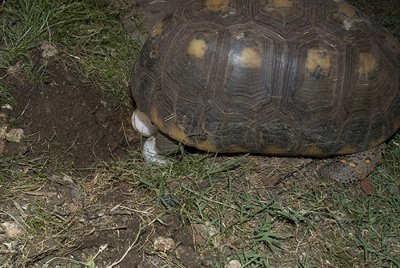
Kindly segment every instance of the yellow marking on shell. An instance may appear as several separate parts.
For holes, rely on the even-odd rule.
[[[343,14],[347,16],[348,17],[354,17],[358,14],[356,14],[356,9],[351,5],[347,3],[342,3],[338,5],[338,11]]]
[[[349,162],[349,164],[348,165],[352,168],[356,168],[357,166],[357,164],[353,162]]]
[[[273,6],[271,7],[278,8],[283,8],[292,7],[293,5],[293,4],[292,0],[272,0],[271,5]]]
[[[158,112],[156,108],[154,107],[153,106],[150,110],[150,118],[154,125],[155,125],[159,128],[163,128],[164,127],[164,123],[160,118],[158,114]]]
[[[199,39],[193,39],[190,43],[188,48],[187,50],[187,54],[192,57],[194,57],[198,59],[204,59],[207,48],[207,44],[205,40]]]
[[[265,148],[265,152],[266,154],[277,155],[281,155],[287,153],[287,149],[279,146],[273,145],[269,146],[267,146],[266,150]]]
[[[318,49],[309,49],[308,51],[306,63],[306,70],[311,73],[313,73],[318,67],[322,70],[325,75],[329,73],[329,72],[332,67],[332,56],[328,54],[324,51],[322,51]]]
[[[218,152],[218,150],[214,143],[209,139],[206,140],[201,142],[197,144],[196,143],[196,148],[197,148],[204,151],[211,152]]]
[[[163,29],[163,22],[160,22],[156,24],[153,28],[151,34],[152,37],[156,37],[160,35],[162,33]]]
[[[316,145],[312,145],[305,149],[305,155],[314,156],[319,156],[323,155],[323,151],[317,146]]]
[[[356,148],[350,146],[346,146],[342,148],[338,151],[338,154],[351,154],[357,152]]]
[[[237,145],[232,145],[234,146],[230,146],[228,149],[229,152],[236,153],[248,152],[248,150],[244,147]]]
[[[340,162],[344,164],[348,163],[347,162],[347,160],[343,159],[341,159]]]
[[[184,132],[184,131],[179,128],[180,127],[175,126],[165,130],[166,134],[175,140],[179,142],[181,142],[185,144],[187,141],[187,136]]]
[[[371,53],[367,52],[363,52],[359,54],[359,67],[358,71],[360,75],[361,76],[368,77],[369,74],[377,69],[378,64],[376,59],[374,55]]]
[[[384,137],[381,137],[381,138],[374,140],[371,141],[368,146],[370,148],[374,147],[381,144],[382,143],[386,140]]]
[[[244,48],[241,53],[239,60],[239,64],[241,67],[255,69],[259,69],[261,66],[261,58],[259,54],[252,48]]]
[[[366,159],[365,158],[364,163],[369,164],[372,162],[370,159]]]
[[[215,12],[227,11],[227,10],[229,6],[230,0],[206,0],[205,2],[207,10]]]

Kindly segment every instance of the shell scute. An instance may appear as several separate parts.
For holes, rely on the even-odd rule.
[[[370,22],[368,18],[344,1],[336,0],[313,1],[309,0],[191,0],[156,27],[145,45],[135,68],[131,86],[133,95],[139,109],[148,114],[161,131],[183,143],[203,150],[223,152],[249,152],[282,155],[325,156],[363,151],[382,142],[399,129],[400,121],[400,45],[392,35],[381,27]]]

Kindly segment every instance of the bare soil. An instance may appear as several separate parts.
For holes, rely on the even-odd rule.
[[[139,137],[131,129],[129,125],[129,113],[115,98],[96,89],[90,81],[86,81],[74,70],[67,70],[59,62],[55,61],[48,64],[42,80],[39,84],[29,85],[20,80],[20,86],[13,87],[12,95],[16,102],[9,116],[15,127],[24,129],[25,138],[24,142],[25,146],[18,145],[11,143],[6,144],[4,153],[9,156],[21,153],[29,157],[48,157],[50,165],[57,163],[77,168],[88,168],[100,161],[108,161],[122,155],[129,147],[138,148],[139,144]],[[15,77],[9,78],[15,81]]]
[[[95,175],[90,173],[98,163],[116,160],[127,155],[128,151],[140,150],[142,138],[130,127],[130,117],[131,109],[122,106],[114,97],[96,89],[91,81],[87,81],[74,70],[68,69],[56,60],[49,62],[40,82],[33,85],[15,75],[6,75],[7,84],[13,89],[12,94],[15,100],[11,110],[5,110],[9,128],[23,129],[25,137],[19,142],[6,141],[3,155],[10,157],[22,156],[33,160],[38,158],[43,166],[42,172],[49,178],[39,190],[31,192],[22,200],[2,202],[2,210],[6,207],[12,210],[13,202],[34,203],[44,198],[46,210],[53,211],[72,225],[80,225],[79,231],[70,233],[67,237],[62,236],[48,240],[43,244],[43,237],[34,238],[25,248],[27,263],[34,267],[42,265],[54,257],[66,256],[78,261],[85,262],[89,256],[95,256],[102,246],[108,246],[96,262],[97,267],[104,267],[121,258],[117,267],[130,267],[155,268],[164,265],[165,261],[159,258],[155,252],[144,252],[141,246],[160,237],[172,238],[175,244],[173,249],[176,261],[188,267],[206,267],[211,263],[210,256],[206,258],[199,255],[195,249],[190,225],[181,221],[178,214],[163,215],[160,220],[169,224],[155,224],[141,232],[140,227],[143,221],[139,214],[125,209],[112,209],[119,206],[127,206],[133,199],[141,197],[132,194],[128,184],[123,181],[117,181],[107,189],[96,189],[91,197],[87,189],[91,188],[90,183]],[[124,256],[125,252],[138,235],[137,247]],[[78,218],[73,214],[80,214],[86,210],[84,217]],[[7,217],[1,220],[12,220]]]

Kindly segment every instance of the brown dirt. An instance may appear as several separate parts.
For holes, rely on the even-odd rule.
[[[184,223],[176,213],[164,214],[160,220],[166,224],[154,223],[143,230],[135,247],[124,257],[125,253],[134,240],[141,225],[148,221],[139,213],[116,207],[130,207],[131,201],[142,198],[141,194],[133,195],[127,182],[117,181],[103,189],[92,189],[91,183],[96,180],[95,175],[90,174],[91,168],[101,161],[112,161],[116,158],[127,155],[127,150],[140,150],[140,136],[130,128],[130,109],[122,106],[115,98],[95,88],[91,82],[87,81],[74,70],[67,69],[56,60],[47,64],[46,71],[38,84],[31,84],[16,74],[7,74],[5,81],[9,87],[13,89],[12,94],[15,100],[11,110],[2,109],[0,112],[6,113],[9,128],[24,129],[25,136],[21,143],[6,141],[3,154],[7,156],[22,155],[28,159],[39,159],[46,168],[42,171],[48,179],[43,186],[33,186],[32,191],[27,190],[20,200],[8,200],[2,203],[1,208],[13,212],[13,202],[21,202],[31,204],[38,202],[45,204],[45,209],[66,220],[63,224],[72,230],[44,241],[42,236],[35,237],[25,246],[26,264],[33,267],[39,267],[55,257],[65,257],[85,263],[90,256],[95,256],[102,246],[108,246],[95,261],[97,267],[104,267],[121,258],[122,260],[117,267],[140,267],[144,268],[159,267],[168,263],[174,267],[179,264],[188,267],[211,267],[212,256],[202,256],[196,251],[189,223]],[[175,246],[168,254],[168,262],[160,257],[163,253],[154,250],[152,243],[159,236],[173,239]],[[89,170],[85,177],[81,177],[82,173],[69,172],[69,167]],[[63,262],[54,260],[51,265],[59,264],[63,267],[73,267]],[[40,53],[33,51],[32,58]]]
[[[10,74],[6,79],[13,88],[12,95],[16,101],[9,115],[9,119],[13,126],[24,130],[25,137],[23,142],[24,146],[10,142],[6,143],[4,154],[9,156],[21,153],[31,158],[36,157],[47,157],[50,165],[57,163],[78,168],[88,168],[100,161],[108,161],[125,154],[126,149],[137,149],[139,145],[139,136],[132,131],[129,122],[129,111],[125,108],[113,97],[95,88],[91,82],[87,81],[74,70],[67,70],[56,60],[47,65],[46,70],[40,83],[32,85],[22,81],[18,81],[18,77]]]
[[[48,178],[44,185],[37,190],[36,186],[22,196],[21,200],[6,200],[0,207],[14,215],[13,202],[22,202],[30,204],[37,202],[45,203],[45,209],[66,220],[61,224],[71,229],[60,235],[54,235],[49,239],[40,235],[34,237],[26,244],[24,252],[28,266],[39,267],[56,257],[65,257],[85,263],[90,256],[95,256],[103,245],[108,245],[95,261],[97,267],[105,267],[122,257],[122,261],[117,267],[140,267],[144,268],[159,267],[167,264],[171,267],[183,266],[190,267],[211,267],[213,257],[200,255],[196,250],[190,223],[184,223],[176,213],[164,214],[160,220],[166,224],[154,223],[144,229],[135,247],[125,257],[124,254],[135,238],[141,225],[149,220],[143,214],[123,209],[111,210],[117,206],[128,207],[133,197],[129,185],[123,182],[117,181],[106,189],[96,189],[91,193],[91,182],[96,175],[89,174],[98,163],[104,161],[109,162],[127,155],[128,150],[141,150],[141,137],[130,127],[130,116],[133,108],[125,107],[114,97],[97,89],[93,82],[82,77],[76,70],[69,68],[57,57],[46,59],[41,56],[42,51],[38,48],[30,52],[30,60],[45,68],[38,82],[30,82],[19,74],[19,63],[15,64],[15,72],[0,70],[0,76],[4,78],[2,82],[12,89],[12,95],[15,100],[11,110],[1,108],[0,113],[5,114],[8,129],[21,129],[25,132],[22,142],[3,141],[4,145],[2,154],[9,157],[22,156],[28,159],[38,159],[43,167],[42,171]],[[140,36],[143,30],[149,31],[153,23],[162,19],[167,12],[179,5],[179,0],[173,4],[161,2],[138,1],[133,11],[143,19],[142,29],[136,28],[136,36]],[[152,245],[157,237],[172,238],[176,246],[168,253],[168,260],[162,259],[164,253],[156,251]],[[59,264],[63,267],[71,267],[70,263],[54,260],[51,265]],[[86,170],[85,177],[81,177],[82,173],[70,172]],[[124,23],[129,23],[129,16],[125,16]],[[4,127],[4,117],[2,123]]]

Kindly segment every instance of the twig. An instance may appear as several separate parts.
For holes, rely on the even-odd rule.
[[[9,254],[16,253],[16,251],[14,250],[0,249],[0,254]]]
[[[140,237],[143,232],[143,231],[147,225],[143,226],[145,225],[140,224],[139,229],[133,242],[127,249],[121,258],[110,265],[106,267],[108,268],[112,268],[119,264],[136,245]]]
[[[98,251],[93,258],[93,260],[95,260],[97,256],[101,253],[106,249],[107,249],[108,245],[109,244],[105,244],[101,246],[100,247]]]
[[[55,260],[61,260],[73,263],[82,265],[86,267],[89,267],[89,265],[85,263],[72,259],[61,257],[55,257],[46,262],[43,266],[43,268],[49,267],[49,264]]]
[[[151,212],[139,210],[123,206],[119,205],[117,205],[110,210],[112,212],[113,212],[117,209],[119,208],[134,212],[143,214],[148,216],[152,214]]]
[[[18,115],[17,120],[25,113],[30,104],[31,100],[29,100],[27,104],[21,113]]]
[[[128,228],[128,226],[124,225],[123,226],[119,226],[107,228],[100,229],[94,230],[98,232],[107,231],[122,230],[124,230]]]
[[[123,122],[121,123],[124,135],[124,137],[125,141],[129,148],[132,148],[129,142],[129,140],[127,136],[125,124]]]
[[[76,143],[78,138],[78,135],[77,135],[74,140],[72,144],[70,146],[65,152],[64,150],[64,153],[68,153],[73,147]]]

